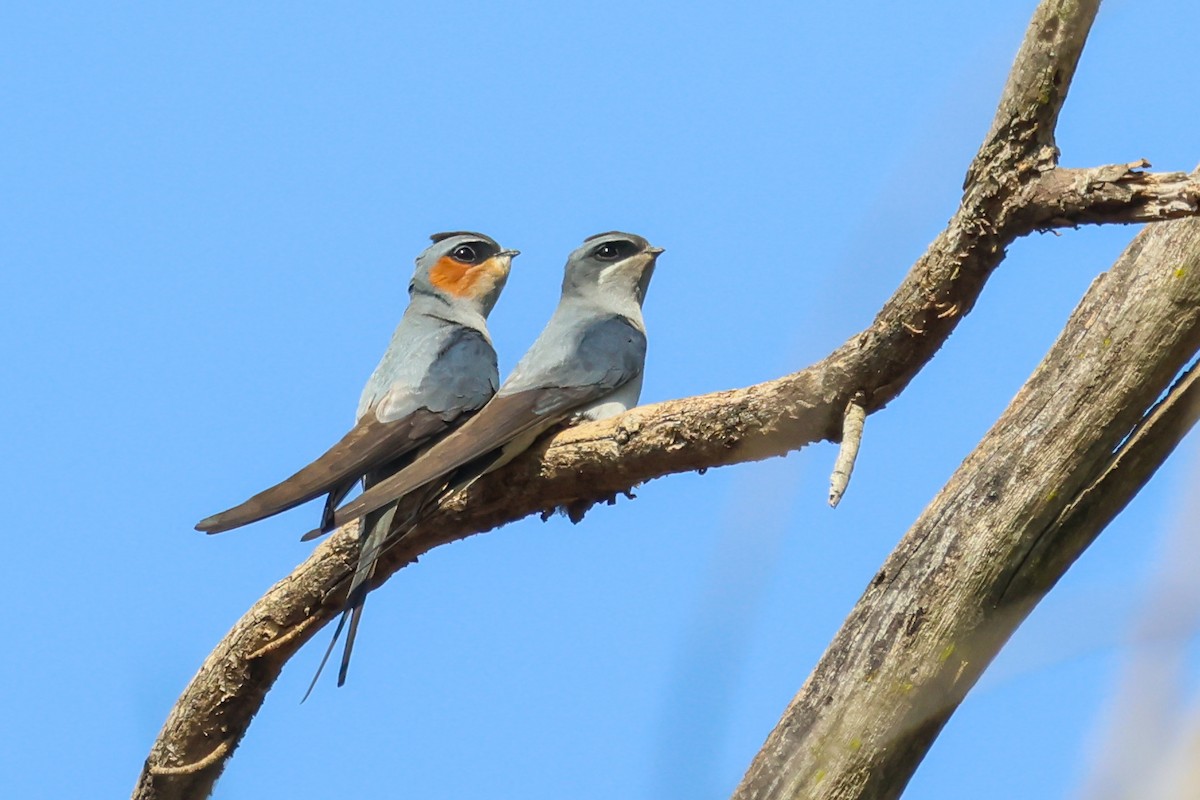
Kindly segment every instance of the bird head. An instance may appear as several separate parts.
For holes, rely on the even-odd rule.
[[[504,250],[496,241],[485,235],[473,232],[449,232],[433,234],[430,238],[434,243],[418,256],[410,290],[433,294],[451,304],[467,304],[486,318],[494,306],[509,275],[512,258],[520,253],[516,250]]]
[[[587,296],[597,293],[612,296],[633,296],[639,306],[643,302],[658,256],[663,252],[662,248],[651,246],[647,240],[638,235],[614,231],[595,235],[589,238],[569,256],[565,270],[563,289],[564,296],[572,294]]]

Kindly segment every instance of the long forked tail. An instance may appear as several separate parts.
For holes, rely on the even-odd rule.
[[[341,614],[333,635],[318,667],[301,701],[302,704],[308,699],[323,671],[346,623],[349,613],[349,609],[345,609]]]
[[[347,613],[350,615],[350,624],[339,669],[337,685],[341,687],[345,682],[350,659],[367,593],[367,582],[372,576],[384,544],[389,538],[397,509],[397,504],[391,504],[376,514],[369,515],[363,524],[367,527],[368,533],[363,542],[356,571],[347,596],[346,607],[343,613],[343,622]],[[401,537],[404,532],[397,532]]]
[[[358,561],[337,626],[315,674],[301,702],[305,701],[311,693],[324,669],[348,620],[350,624],[340,665],[337,686],[344,685],[362,611],[369,588],[367,583],[374,573],[379,556],[398,541],[414,527],[423,504],[419,505],[398,526],[394,527],[398,504],[394,504],[370,515],[364,521],[364,527],[368,532],[362,541]]]
[[[350,657],[367,592],[367,582],[373,574],[374,569],[395,517],[398,505],[394,504],[370,515],[364,521],[364,528],[367,532],[362,541],[358,561],[337,627],[302,702],[307,699],[317,682],[348,620],[351,622],[339,671],[338,686],[344,685]]]
[[[362,537],[358,560],[337,627],[301,703],[310,695],[330,657],[348,621],[350,625],[339,670],[338,687],[344,685],[362,611],[369,588],[368,581],[373,575],[380,556],[399,542],[414,529],[433,500],[449,490],[444,484],[433,484],[416,496],[410,496],[408,500],[395,503],[368,515],[363,522],[366,534]],[[398,524],[395,519],[398,513],[403,515]],[[406,507],[401,511],[402,504]]]

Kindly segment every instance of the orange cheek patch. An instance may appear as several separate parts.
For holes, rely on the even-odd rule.
[[[430,282],[437,288],[455,296],[463,296],[468,294],[477,277],[473,274],[470,266],[459,262],[448,256],[443,256],[433,267],[430,272]]]
[[[480,264],[472,266],[460,263],[446,255],[439,260],[430,271],[430,281],[437,289],[458,297],[472,297],[479,293],[486,293],[498,278],[503,277],[506,271],[498,265],[495,258],[488,259]]]

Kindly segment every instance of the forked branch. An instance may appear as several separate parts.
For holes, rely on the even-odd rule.
[[[816,441],[841,439],[844,412],[854,397],[871,414],[896,397],[933,356],[974,303],[1011,242],[1034,231],[1090,223],[1164,220],[1195,214],[1200,185],[1194,175],[1140,173],[1126,166],[1079,171],[1057,169],[1054,127],[1099,0],[1047,0],[1039,6],[1011,74],[992,129],[969,170],[961,207],[866,329],[814,366],[764,384],[638,408],[616,419],[571,428],[444,504],[427,523],[385,557],[376,574],[375,585],[430,548],[557,506],[577,518],[592,505],[659,476],[782,455]],[[355,555],[356,529],[342,529],[253,605],[207,658],[174,707],[150,753],[134,793],[135,798],[205,798],[286,661],[337,611]]]

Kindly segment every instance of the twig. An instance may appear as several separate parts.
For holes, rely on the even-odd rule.
[[[831,487],[828,501],[830,506],[836,508],[845,492],[852,474],[861,442],[866,414],[861,393],[856,393],[846,408],[843,422],[842,437],[839,450],[831,476]]]

